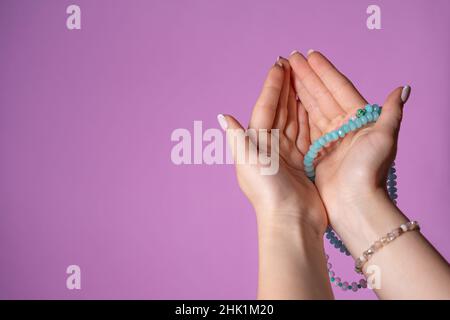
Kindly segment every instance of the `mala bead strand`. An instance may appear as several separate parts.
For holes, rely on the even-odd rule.
[[[361,279],[357,282],[352,282],[350,283],[346,281],[342,281],[340,277],[335,277],[335,273],[332,269],[332,264],[328,262],[330,256],[326,255],[328,273],[330,278],[330,282],[334,284],[335,286],[340,288],[344,291],[350,290],[354,292],[358,291],[359,290],[367,288],[367,282],[365,279]]]
[[[315,171],[314,162],[323,148],[335,141],[346,136],[349,133],[378,120],[382,109],[378,104],[367,104],[364,108],[358,109],[355,115],[339,128],[328,133],[319,138],[312,143],[308,151],[304,157],[304,170],[307,177],[313,182],[315,181]],[[355,292],[363,288],[367,288],[367,281],[361,278],[358,283],[354,282],[341,281],[340,277],[335,277],[335,272],[331,270],[332,266],[328,261],[327,265],[330,281],[343,290],[351,290]],[[388,173],[386,184],[387,190],[390,198],[396,205],[397,193],[397,188],[395,163],[392,163]],[[343,242],[342,242],[329,225],[326,230],[325,237],[329,240],[330,244],[346,256],[350,256],[350,253]],[[327,262],[329,258],[327,254]]]
[[[397,178],[395,166],[395,162],[393,162],[389,170],[388,176],[386,184],[389,197],[394,204],[397,204],[396,198],[398,198],[397,189]],[[331,227],[327,227],[325,235],[326,239],[328,239],[330,244],[335,247],[339,251],[347,256],[350,256],[350,253],[344,244],[334,232]]]
[[[333,231],[331,227],[328,226],[326,230],[326,239],[328,239],[331,245],[332,245],[342,253],[343,253],[347,256],[350,256],[350,252],[348,250],[345,246],[343,242],[337,236]]]
[[[315,180],[315,174],[314,161],[317,157],[320,151],[327,145],[332,142],[345,137],[345,135],[362,127],[363,126],[376,121],[379,117],[381,109],[377,104],[372,105],[368,104],[362,109],[358,109],[356,116],[351,118],[348,122],[344,124],[339,128],[328,133],[316,140],[310,147],[304,158],[303,165],[304,163],[304,170],[309,179],[313,181]]]
[[[397,178],[395,166],[395,162],[393,162],[389,170],[388,176],[387,179],[387,185],[388,195],[395,205],[397,202],[398,195],[397,194],[397,184],[396,180]]]

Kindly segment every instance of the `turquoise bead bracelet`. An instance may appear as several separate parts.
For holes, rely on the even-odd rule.
[[[337,129],[330,132],[324,135],[313,142],[305,156],[303,161],[305,174],[313,183],[315,180],[315,173],[314,162],[322,149],[331,143],[345,137],[349,133],[369,124],[377,121],[381,113],[382,108],[376,104],[367,104],[364,108],[358,109],[355,116],[351,117],[347,122]],[[363,288],[367,288],[367,283],[365,279],[361,279],[357,282],[351,282],[343,281],[338,277],[335,276],[331,263],[327,262],[327,267],[331,282],[345,291],[350,290],[355,292]],[[390,199],[395,203],[398,197],[397,192],[397,188],[395,163],[393,163],[389,170],[386,185]],[[330,244],[344,254],[350,257],[350,253],[342,241],[337,236],[329,225],[326,230],[325,237],[329,240]]]

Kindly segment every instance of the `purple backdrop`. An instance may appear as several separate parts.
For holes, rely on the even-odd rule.
[[[233,167],[224,165],[175,166],[171,161],[171,132],[177,128],[188,128],[192,133],[194,120],[202,120],[204,128],[217,127],[217,113],[231,113],[246,124],[266,71],[279,55],[288,55],[294,48],[304,52],[311,48],[324,52],[350,77],[370,101],[381,103],[393,87],[406,84],[412,85],[412,95],[406,107],[398,157],[400,207],[412,218],[420,221],[424,233],[446,258],[450,257],[449,232],[449,162],[448,123],[450,119],[449,60],[450,1],[140,1],[32,1],[2,0],[0,4],[0,254],[0,298],[101,298],[190,299],[255,299],[257,280],[257,246],[254,213],[237,186]],[[351,259],[329,250],[337,272],[349,279],[356,279]],[[66,28],[66,7],[73,2],[82,8],[82,29],[70,31]],[[72,264],[80,265],[82,274],[82,290],[66,289],[66,267]],[[371,3],[381,6],[382,30],[368,30],[366,9]],[[336,291],[336,298],[375,298],[374,294],[368,290],[358,294]]]

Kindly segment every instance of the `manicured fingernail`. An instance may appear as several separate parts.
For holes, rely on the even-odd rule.
[[[295,54],[300,52],[297,50],[293,50],[290,54],[290,56],[291,56]]]
[[[282,64],[281,60],[283,57],[282,56],[278,56],[277,59],[277,60],[276,64],[283,68],[283,62]]]
[[[309,55],[313,53],[315,51],[313,49],[309,49],[307,52],[307,55]]]
[[[226,119],[223,114],[219,114],[217,115],[217,119],[219,123],[219,124],[223,130],[227,130],[228,124]]]
[[[406,103],[410,95],[411,89],[412,88],[408,85],[407,85],[403,87],[401,94],[401,99],[403,103]]]
[[[278,55],[276,64],[280,66],[281,67],[283,67],[283,65],[281,61],[283,59],[285,59],[281,56],[279,56]]]

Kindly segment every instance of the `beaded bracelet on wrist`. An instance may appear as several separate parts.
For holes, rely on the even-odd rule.
[[[371,258],[373,254],[383,247],[387,245],[396,239],[403,234],[407,232],[416,230],[420,230],[420,227],[417,221],[410,221],[393,230],[373,243],[360,257],[356,259],[355,264],[355,271],[360,274],[363,274],[363,267],[366,262]]]

